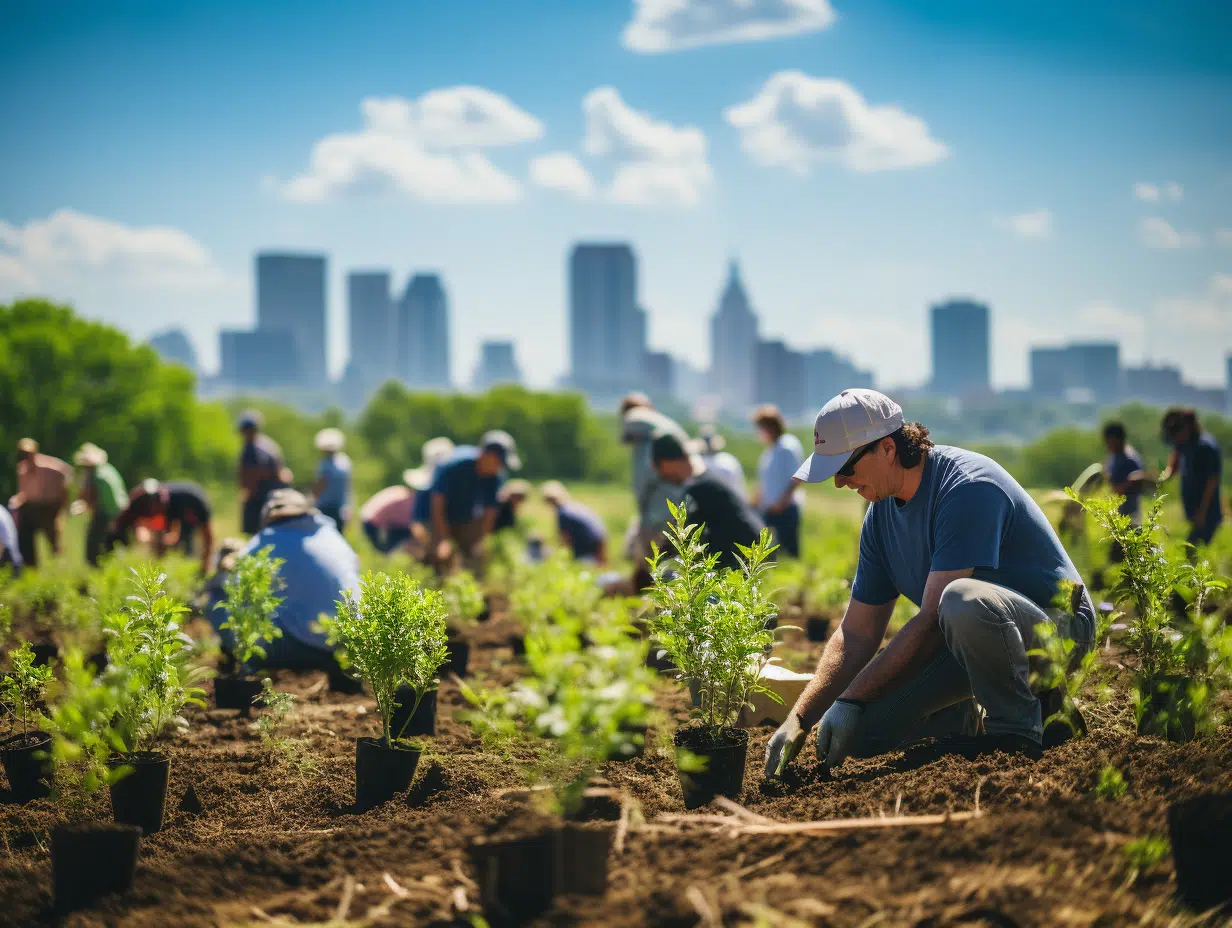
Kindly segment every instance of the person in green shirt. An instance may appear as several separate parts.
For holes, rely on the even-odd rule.
[[[75,454],[74,463],[82,472],[78,498],[74,506],[74,512],[87,511],[91,513],[85,544],[86,561],[92,566],[97,566],[100,557],[111,550],[117,540],[112,527],[116,516],[128,505],[128,492],[124,481],[116,468],[109,463],[106,451],[87,441]]]

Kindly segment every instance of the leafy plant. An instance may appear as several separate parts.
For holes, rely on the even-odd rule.
[[[124,692],[132,683],[124,667],[111,666],[103,677],[96,674],[79,649],[70,647],[61,660],[61,678],[50,686],[51,712],[47,723],[52,739],[50,755],[56,770],[55,788],[58,796],[79,810],[94,792],[126,775],[132,769],[128,767],[109,768],[107,763],[113,753],[126,751],[127,747],[114,723],[124,701]]]
[[[262,679],[262,689],[255,701],[259,701],[268,711],[259,717],[255,725],[262,742],[266,747],[275,747],[281,739],[281,732],[287,717],[294,709],[296,698],[293,694],[276,691],[269,676]]]
[[[1076,643],[1070,638],[1063,636],[1052,622],[1035,625],[1036,647],[1027,651],[1028,657],[1034,660],[1031,682],[1033,688],[1040,691],[1055,690],[1061,694],[1061,704],[1058,710],[1042,721],[1045,727],[1055,722],[1062,722],[1069,727],[1074,736],[1082,735],[1079,708],[1088,680],[1098,664],[1098,652],[1093,646],[1080,656],[1076,656]],[[1076,585],[1069,580],[1062,580],[1055,602],[1056,607],[1067,612],[1073,611]],[[1106,634],[1112,619],[1097,611],[1094,641],[1098,642]]]
[[[188,727],[181,713],[187,704],[204,706],[204,690],[197,685],[207,673],[203,668],[189,666],[194,641],[181,630],[181,618],[190,611],[186,606],[166,594],[164,587],[165,576],[151,564],[133,569],[132,584],[136,592],[130,595],[121,611],[105,619],[104,631],[108,638],[109,667],[106,674],[121,673],[124,685],[117,687],[119,701],[113,726],[126,752],[148,751],[173,729]]]
[[[278,571],[285,561],[270,556],[273,547],[266,547],[254,553],[236,556],[234,567],[224,584],[225,599],[214,608],[226,610],[228,617],[219,629],[230,630],[235,639],[234,657],[244,667],[255,657],[263,659],[268,655],[261,642],[270,642],[282,636],[282,631],[272,620],[283,599],[275,594],[286,587]]]
[[[391,745],[397,736],[391,730],[391,721],[396,705],[395,693],[399,685],[406,684],[415,691],[414,713],[425,693],[438,686],[437,672],[448,656],[445,601],[440,591],[424,589],[408,576],[367,572],[361,579],[358,594],[347,594],[339,603],[336,617],[323,621],[331,644],[340,646],[349,662],[371,688],[381,717],[385,744]]]
[[[457,570],[446,577],[441,588],[449,618],[453,621],[464,625],[475,623],[485,608],[484,592],[472,573],[464,570]]]
[[[1111,765],[1105,765],[1100,772],[1095,789],[1096,795],[1102,799],[1114,801],[1124,796],[1127,790],[1127,785],[1123,776],[1117,768]]]
[[[1169,839],[1156,835],[1149,835],[1129,841],[1122,849],[1131,883],[1154,870],[1170,853],[1171,849]]]
[[[779,696],[759,683],[760,671],[772,660],[770,653],[776,637],[768,627],[777,610],[766,587],[767,575],[774,565],[767,559],[776,548],[767,529],[752,547],[740,547],[741,570],[717,570],[718,554],[708,554],[702,538],[703,525],[688,525],[686,509],[669,503],[674,521],[667,528],[668,542],[675,551],[671,573],[664,572],[665,554],[656,545],[648,564],[657,579],[646,595],[655,608],[647,623],[653,639],[679,669],[678,678],[688,683],[696,698],[695,717],[716,739],[722,729],[733,726],[740,711],[754,693],[764,693],[781,702]]]
[[[33,650],[28,642],[22,642],[18,647],[8,652],[11,669],[9,673],[0,679],[0,698],[7,707],[13,723],[20,722],[23,736],[29,736],[31,719],[38,716],[36,706],[42,699],[52,676],[52,669],[49,665],[35,666]]]

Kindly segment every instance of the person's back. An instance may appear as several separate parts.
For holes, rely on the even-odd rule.
[[[481,477],[476,468],[480,450],[472,446],[459,446],[449,460],[441,464],[435,471],[430,493],[434,495],[439,493],[445,498],[446,520],[451,525],[463,525],[478,519],[486,508],[497,506],[496,498],[502,482],[501,477]]]
[[[321,614],[334,615],[337,602],[344,592],[356,589],[359,581],[359,560],[355,552],[329,519],[315,512],[270,524],[252,538],[245,551],[252,553],[272,546],[271,556],[285,561],[279,571],[286,588],[278,594],[284,598],[275,615],[276,624],[300,643],[323,649],[327,648],[325,635],[313,628]]]
[[[364,503],[360,511],[360,521],[384,529],[396,526],[408,528],[411,523],[411,517],[417,495],[415,491],[402,483],[380,490]]]
[[[114,519],[128,504],[128,492],[125,482],[117,469],[107,460],[93,468],[92,480],[95,503],[98,510],[107,521]]]
[[[558,504],[557,519],[558,531],[568,536],[573,556],[578,559],[597,557],[606,539],[606,529],[598,515],[588,507],[573,500],[565,500]]]
[[[25,502],[41,505],[56,504],[63,501],[67,493],[68,482],[72,475],[72,469],[63,459],[37,452],[17,464],[18,490]]]
[[[747,498],[747,491],[743,469],[738,459],[726,450],[702,454],[702,459],[707,471],[714,473],[718,478],[722,480],[739,496],[743,499]]]
[[[324,481],[324,488],[317,498],[316,504],[320,509],[344,510],[349,501],[352,465],[348,456],[340,451],[321,458],[316,475]]]
[[[1216,439],[1208,432],[1202,432],[1178,447],[1180,472],[1180,488],[1183,507],[1187,519],[1194,521],[1198,515],[1209,482],[1215,477],[1215,488],[1202,525],[1194,524],[1194,538],[1207,541],[1222,521],[1222,505],[1219,485],[1222,473],[1222,455]]]
[[[710,553],[719,553],[719,567],[736,569],[739,565],[737,545],[750,546],[756,541],[765,524],[748,503],[735,492],[727,483],[711,472],[702,472],[684,483],[684,500],[690,524],[705,523],[704,537]]]
[[[891,496],[869,505],[861,531],[859,564],[851,596],[858,601],[876,606],[902,595],[920,606],[929,572],[974,568],[973,578],[1015,590],[1044,610],[1051,609],[1062,580],[1080,584],[1081,578],[1041,508],[1005,469],[983,454],[940,444],[927,451],[918,490],[906,505]],[[1089,639],[1094,627],[1094,611],[1086,595],[1079,613],[1084,626],[1073,631]]]

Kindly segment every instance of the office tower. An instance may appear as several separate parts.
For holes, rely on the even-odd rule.
[[[629,390],[640,388],[644,370],[646,350],[646,314],[638,304],[636,258],[629,244],[578,244],[572,250],[569,261],[569,316],[570,380],[573,386],[602,401],[612,399]]]
[[[175,328],[151,336],[148,343],[160,356],[165,361],[182,365],[194,373],[198,373],[198,360],[193,344],[185,332],[181,329]]]
[[[807,393],[807,359],[805,353],[791,349],[783,340],[762,340],[756,344],[755,403],[774,403],[786,418],[799,417],[807,411],[809,405]]]
[[[653,398],[671,399],[675,396],[674,369],[675,365],[672,356],[667,352],[647,351],[645,358],[645,366],[643,383],[645,391]]]
[[[1061,398],[1070,387],[1070,357],[1067,349],[1063,347],[1037,347],[1029,350],[1029,363],[1030,391],[1037,396],[1048,398]]]
[[[450,354],[449,318],[447,296],[439,275],[434,273],[416,273],[409,281],[397,309],[395,325],[395,360],[397,376],[409,386],[432,389],[448,389],[452,386]]]
[[[256,256],[257,296],[257,329],[262,332],[289,332],[294,342],[298,373],[289,382],[301,387],[320,388],[327,386],[326,347],[326,257],[321,255],[278,253],[260,253]]]
[[[673,358],[672,383],[674,395],[679,402],[691,405],[699,403],[711,395],[709,372],[699,368],[684,359]]]
[[[858,368],[848,359],[829,349],[819,348],[807,353],[805,365],[806,393],[808,408],[815,412],[844,389],[857,388],[872,388],[874,384],[873,373]]]
[[[243,389],[281,387],[295,382],[296,372],[300,369],[296,352],[297,346],[292,333],[285,331],[266,331],[259,329],[251,331],[224,330],[219,333],[220,363],[219,379],[231,387]]]
[[[1056,347],[1039,347],[1031,349],[1029,357],[1031,392],[1040,397],[1062,398],[1107,404],[1118,402],[1124,393],[1124,379],[1119,360],[1119,346],[1115,343],[1075,343]]]
[[[711,318],[711,386],[720,398],[723,408],[736,415],[744,415],[753,402],[757,373],[758,318],[751,308],[741,280],[738,264],[734,259],[730,264],[728,280],[716,311]]]
[[[346,380],[362,396],[394,375],[394,313],[391,292],[390,274],[386,271],[355,271],[347,275],[347,288],[349,319],[349,357]]]
[[[935,393],[951,396],[988,392],[990,385],[990,362],[989,309],[986,305],[969,300],[951,300],[931,307],[932,373],[931,389]]]
[[[484,391],[498,384],[522,384],[522,374],[516,359],[514,342],[509,341],[484,341],[481,345],[479,362],[476,367],[472,380],[474,389]]]

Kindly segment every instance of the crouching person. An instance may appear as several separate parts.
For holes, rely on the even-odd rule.
[[[831,769],[850,756],[868,756],[894,750],[925,737],[939,738],[937,749],[970,757],[997,751],[1039,757],[1043,743],[1041,695],[1031,691],[1027,653],[1034,645],[1036,627],[1047,622],[1076,643],[1075,658],[1091,648],[1094,635],[1094,611],[1076,569],[1038,505],[1004,469],[982,454],[934,444],[920,423],[905,423],[900,406],[876,391],[853,388],[835,397],[817,415],[814,453],[797,472],[796,479],[814,483],[830,479],[868,499],[851,599],[839,630],[828,641],[813,678],[766,749],[766,774],[779,774],[803,744],[806,731],[818,724],[817,757]],[[879,652],[898,595],[905,595],[919,611]],[[1067,609],[1052,607],[1063,580],[1075,585]]]
[[[284,561],[279,570],[285,588],[278,594],[283,599],[273,619],[283,635],[266,645],[267,656],[256,668],[303,670],[322,669],[331,673],[331,681],[338,671],[333,651],[327,644],[325,633],[317,628],[321,615],[334,616],[337,601],[347,592],[359,589],[359,558],[329,518],[320,514],[298,490],[287,488],[272,491],[261,512],[260,531],[251,538],[241,553],[250,554],[271,547],[270,556]],[[211,599],[206,614],[221,637],[224,652],[231,654],[235,641],[229,629],[219,627],[228,620],[225,608],[213,608],[223,600],[223,583],[211,583]]]
[[[508,470],[519,470],[521,465],[513,438],[506,432],[494,430],[484,434],[478,447],[464,446],[457,448],[451,458],[437,467],[429,490],[430,536],[428,559],[441,572],[447,571],[457,551],[465,566],[476,570],[480,565],[484,540],[493,532],[499,512],[498,495]]]

